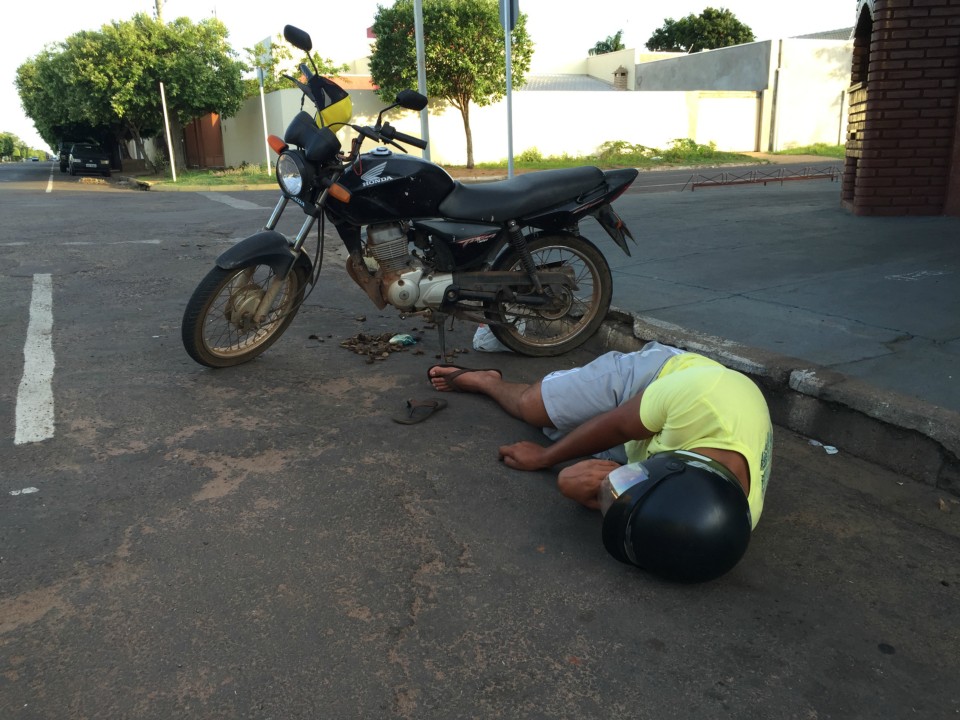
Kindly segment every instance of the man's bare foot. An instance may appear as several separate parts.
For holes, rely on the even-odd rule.
[[[496,369],[478,369],[466,368],[450,365],[435,365],[428,369],[428,377],[435,390],[443,392],[484,392],[490,381],[502,381],[502,373]]]

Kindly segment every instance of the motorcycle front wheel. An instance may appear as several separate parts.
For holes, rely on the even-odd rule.
[[[611,304],[612,282],[610,269],[602,253],[587,239],[568,233],[553,233],[530,239],[527,244],[536,268],[543,271],[556,271],[562,268],[572,268],[576,287],[567,289],[544,305],[531,305],[503,300],[487,303],[485,310],[492,332],[503,345],[520,354],[542,357],[561,355],[585,343],[599,329]],[[503,271],[523,271],[524,267],[518,252],[510,250],[498,258],[492,269]]]
[[[292,322],[299,308],[308,279],[306,269],[296,265],[281,281],[270,267],[255,262],[244,267],[228,270],[215,266],[200,283],[187,303],[182,322],[182,341],[187,352],[197,363],[214,368],[223,368],[244,363],[259,355],[272,345]],[[274,282],[279,282],[279,287],[262,321],[257,322],[255,318],[258,309]]]

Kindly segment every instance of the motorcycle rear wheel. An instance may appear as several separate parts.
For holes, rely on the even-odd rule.
[[[208,367],[221,368],[242,364],[261,354],[279,338],[293,320],[299,308],[308,279],[306,269],[296,265],[287,275],[263,322],[258,324],[253,321],[253,313],[276,275],[270,267],[255,262],[244,267],[230,270],[214,267],[200,283],[187,303],[182,322],[182,340],[187,353],[197,362]]]
[[[538,306],[502,301],[487,303],[484,314],[491,320],[490,328],[500,342],[513,351],[529,356],[545,357],[561,355],[583,344],[599,329],[609,309],[612,295],[612,279],[609,266],[602,253],[587,239],[568,233],[553,233],[529,239],[528,246],[535,266],[541,270],[557,270],[565,266],[573,269],[577,287],[566,291],[549,306]],[[518,252],[511,249],[495,261],[493,270],[524,271]]]

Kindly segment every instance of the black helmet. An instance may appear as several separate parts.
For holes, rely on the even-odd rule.
[[[635,565],[669,580],[681,582],[703,582],[717,578],[733,568],[745,553],[751,534],[751,516],[747,498],[738,480],[725,466],[705,456],[687,451],[674,451],[657,454],[640,463],[626,465],[611,472],[601,485],[599,498],[604,515],[602,533],[604,545],[609,553],[622,562]]]

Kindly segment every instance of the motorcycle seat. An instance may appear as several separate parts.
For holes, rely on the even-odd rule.
[[[439,205],[440,212],[447,218],[488,222],[502,222],[527,216],[563,203],[600,186],[604,181],[604,174],[599,168],[583,167],[535,172],[500,181],[466,185],[458,181],[451,192]]]

